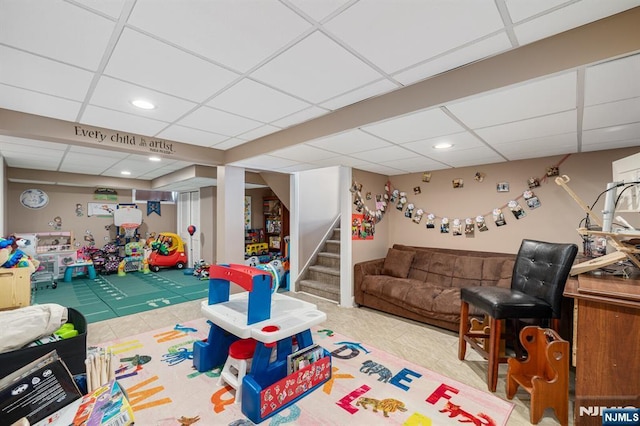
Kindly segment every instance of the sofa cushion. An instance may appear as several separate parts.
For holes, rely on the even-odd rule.
[[[383,265],[382,274],[400,278],[407,278],[414,256],[414,252],[398,250],[393,248],[389,248],[388,252]]]

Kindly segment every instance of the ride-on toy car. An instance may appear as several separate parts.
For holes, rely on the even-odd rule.
[[[151,243],[151,247],[152,251],[148,259],[149,268],[153,272],[158,272],[161,267],[174,267],[178,269],[183,269],[187,264],[187,257],[185,253],[183,241],[177,234],[166,232],[161,232],[158,236],[155,241]]]

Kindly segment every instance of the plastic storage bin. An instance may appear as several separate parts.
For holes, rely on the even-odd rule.
[[[85,317],[78,311],[72,308],[68,308],[68,312],[69,322],[73,323],[77,331],[78,329],[78,335],[74,337],[38,346],[22,348],[0,354],[0,377],[3,377],[55,349],[73,375],[82,374],[86,372],[84,362],[86,358],[86,333],[87,325]]]

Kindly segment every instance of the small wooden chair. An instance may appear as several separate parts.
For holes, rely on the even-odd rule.
[[[538,423],[547,407],[553,408],[561,425],[568,425],[569,381],[569,342],[561,338],[555,331],[534,326],[529,326],[522,329],[520,336],[520,340],[528,355],[525,360],[519,360],[515,358],[508,359],[508,367],[506,383],[506,395],[508,399],[512,399],[520,386],[531,395],[530,421],[533,425]]]

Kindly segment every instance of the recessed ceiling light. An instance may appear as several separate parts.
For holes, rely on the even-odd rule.
[[[121,174],[124,175],[131,175],[131,172],[129,171],[123,171],[125,170],[121,171]]]
[[[435,150],[436,149],[447,149],[452,147],[453,146],[451,143],[443,142],[444,143],[440,143],[436,145],[434,145]]]
[[[136,99],[131,102],[134,106],[139,107],[137,108],[148,110],[155,109],[155,105],[148,101],[141,99]]]
[[[157,156],[153,156],[149,157],[149,160],[155,162],[160,162],[161,160],[161,158]]]

